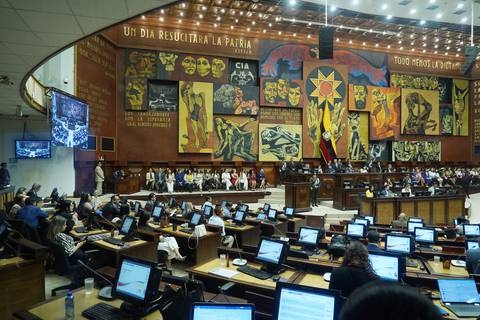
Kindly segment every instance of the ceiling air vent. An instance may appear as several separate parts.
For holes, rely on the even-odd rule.
[[[398,1],[398,5],[406,6],[407,5],[411,3],[413,1],[409,0],[403,0],[399,2]]]

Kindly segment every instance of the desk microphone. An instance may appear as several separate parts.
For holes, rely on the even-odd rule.
[[[112,222],[105,217],[104,218],[103,214],[98,214],[97,216],[102,218],[106,223],[107,221],[107,224],[111,226],[116,230],[118,231],[119,230],[117,226]]]
[[[112,295],[112,289],[113,285],[111,281],[106,278],[99,273],[88,266],[83,262],[81,260],[77,260],[78,263],[104,280],[110,285],[105,287],[104,287],[99,290],[98,296],[100,299],[107,300],[107,301],[114,300],[114,298]]]
[[[280,240],[282,240],[286,242],[289,242],[289,239],[284,232],[279,229],[276,225],[276,222],[266,222],[271,225],[272,225],[275,230],[281,235]]]
[[[240,249],[240,247],[239,247],[236,234],[234,234],[234,238],[237,249],[239,249],[239,258],[234,259],[232,262],[233,265],[238,266],[243,266],[247,264],[247,260],[242,258],[241,253],[240,251],[244,249]]]

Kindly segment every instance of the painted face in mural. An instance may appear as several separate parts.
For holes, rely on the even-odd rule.
[[[287,96],[288,90],[287,81],[284,79],[278,79],[277,84],[278,97],[282,100],[285,100]]]
[[[268,103],[276,103],[277,95],[278,95],[277,88],[277,84],[273,81],[266,81],[264,84],[264,89],[263,91],[265,99]]]
[[[159,59],[162,65],[163,64],[165,68],[165,71],[170,72],[174,71],[175,67],[175,63],[179,56],[174,53],[168,52],[160,52],[159,55]]]
[[[221,78],[223,75],[226,67],[224,61],[220,59],[214,58],[212,60],[212,65],[211,70],[212,68],[212,74],[214,78]]]
[[[353,88],[354,92],[355,108],[361,110],[361,109],[365,109],[366,105],[366,101],[367,93],[366,87],[362,85],[354,85]]]
[[[288,105],[291,106],[295,107],[299,106],[301,95],[301,89],[299,84],[295,83],[292,82],[288,90]]]
[[[130,81],[129,81],[127,85],[126,92],[126,96],[130,104],[131,108],[135,110],[138,109],[142,109],[143,99],[144,94],[145,90],[143,86],[143,83],[141,79],[134,79]]]
[[[211,67],[209,62],[207,58],[203,57],[201,57],[197,59],[197,69],[200,76],[203,77],[207,76],[210,72]]]
[[[183,59],[182,64],[182,66],[184,70],[184,72],[188,75],[193,75],[196,71],[196,63],[195,59],[191,56],[187,56]]]

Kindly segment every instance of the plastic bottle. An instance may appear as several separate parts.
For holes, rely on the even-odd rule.
[[[65,320],[73,320],[74,318],[74,300],[73,293],[70,291],[69,291],[65,299]]]

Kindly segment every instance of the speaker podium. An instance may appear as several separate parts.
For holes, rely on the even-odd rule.
[[[284,184],[285,186],[285,206],[294,208],[296,212],[306,212],[311,211],[310,202],[310,188],[309,175],[302,174],[298,173],[293,173],[291,172],[286,175]]]

